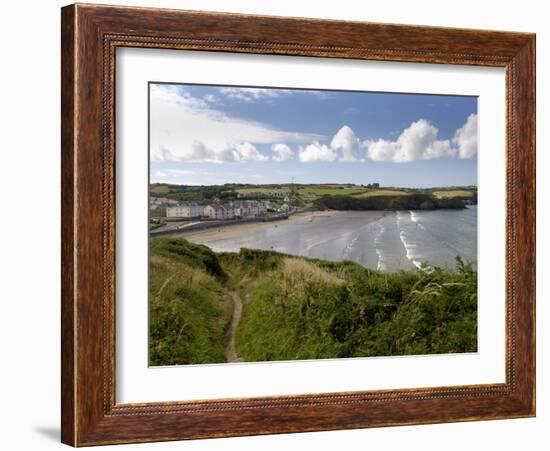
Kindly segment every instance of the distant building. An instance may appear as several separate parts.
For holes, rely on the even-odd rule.
[[[160,205],[164,204],[169,200],[165,198],[155,197],[150,196],[149,199],[149,205],[151,206],[156,205]]]
[[[234,203],[234,213],[236,217],[241,218],[246,218],[250,216],[251,216],[250,209],[246,201],[240,201]]]
[[[165,217],[167,214],[167,207],[163,205],[159,204],[151,204],[149,208],[151,218],[152,217]]]
[[[149,206],[150,216],[155,217],[167,217],[167,208],[169,207],[178,205],[177,201],[170,199],[161,197],[157,197],[149,196]]]
[[[234,213],[236,217],[244,218],[251,217],[265,216],[267,213],[267,203],[265,202],[250,200],[245,200],[241,201],[237,201],[233,203]]]
[[[166,210],[166,216],[169,217],[194,218],[198,218],[203,216],[203,206],[196,204],[179,204],[179,205],[167,207]]]
[[[226,204],[228,205],[224,205],[223,207],[225,210],[226,219],[231,219],[235,218],[235,212],[234,207],[230,204]]]
[[[287,205],[289,204],[283,204],[279,209],[280,212],[287,213],[290,209],[291,208]]]
[[[233,219],[235,216],[235,210],[233,206],[229,204],[223,204],[225,205],[214,203],[204,207],[204,216],[213,219],[221,220],[226,219]]]
[[[212,219],[225,219],[225,215],[226,213],[224,208],[219,204],[213,204],[205,206],[203,211],[205,216]]]

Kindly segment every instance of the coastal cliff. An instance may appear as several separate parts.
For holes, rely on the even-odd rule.
[[[314,206],[319,209],[346,210],[423,210],[446,209],[463,209],[467,207],[461,199],[455,198],[437,198],[431,195],[416,193],[405,196],[373,196],[362,198],[347,196],[324,196],[318,199],[314,202]]]

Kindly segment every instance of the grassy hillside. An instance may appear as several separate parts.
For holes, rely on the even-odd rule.
[[[270,186],[262,186],[258,187],[252,187],[240,188],[235,191],[242,194],[259,193],[265,193],[272,192],[276,193],[287,194],[291,192],[290,187]]]
[[[467,198],[471,198],[473,195],[473,191],[459,190],[447,190],[445,191],[433,191],[432,194],[437,197],[451,198],[460,197]]]
[[[240,184],[231,183],[222,185],[208,185],[202,186],[153,183],[150,187],[150,196],[169,199],[179,202],[194,202],[207,203],[215,201],[226,202],[234,201],[238,199],[257,199],[268,200],[278,203],[287,195],[293,207],[302,207],[304,203],[311,203],[325,197],[349,197],[361,199],[385,197],[394,198],[415,195],[420,195],[452,200],[461,199],[473,204],[477,203],[477,186],[416,188],[392,187],[374,187],[370,185],[340,184],[268,184],[262,185]]]
[[[458,259],[455,271],[436,269],[430,272],[412,271],[388,274],[370,270],[351,262],[336,263],[291,256],[269,251],[251,250],[216,255],[204,246],[193,245],[182,239],[154,238],[152,242],[151,289],[151,365],[168,364],[225,362],[224,349],[227,344],[227,331],[232,313],[232,299],[238,298],[242,303],[242,315],[235,332],[236,352],[243,361],[258,361],[472,352],[477,350],[477,273]]]
[[[292,257],[264,251],[243,251],[237,255],[222,255],[221,260],[241,270],[241,289],[251,293],[244,306],[244,312],[237,334],[237,349],[244,361],[284,360],[368,356],[408,355],[475,351],[477,347],[477,274],[469,267],[458,261],[456,273],[438,269],[429,274],[418,271],[385,274],[369,270],[352,262],[334,263]]]
[[[150,365],[170,365],[190,363],[210,363],[223,362],[225,358],[223,344],[225,330],[231,318],[232,304],[224,289],[225,278],[215,254],[206,247],[193,244],[181,239],[157,238],[151,240],[150,280],[150,322],[149,361]]]
[[[364,192],[357,195],[355,196],[361,198],[377,196],[405,196],[410,194],[404,191],[385,189],[376,189],[370,191]]]
[[[313,186],[300,186],[297,191],[299,195],[305,198],[315,198],[327,195],[331,196],[334,195],[358,195],[367,191],[363,188],[357,187],[335,186],[311,185]]]

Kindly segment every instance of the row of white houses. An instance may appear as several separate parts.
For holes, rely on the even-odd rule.
[[[205,205],[185,203],[166,207],[166,217],[194,218],[229,219],[237,218],[258,217],[267,215],[267,207],[265,203],[260,201],[247,200],[245,201],[238,201],[225,204],[216,203]]]

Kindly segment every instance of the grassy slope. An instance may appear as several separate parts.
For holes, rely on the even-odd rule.
[[[380,190],[374,190],[363,193],[360,194],[356,196],[362,198],[376,196],[405,196],[410,194],[408,193],[403,191],[382,189]]]
[[[297,191],[299,195],[307,198],[311,197],[316,198],[325,195],[353,195],[360,194],[366,191],[365,189],[355,187],[353,188],[333,186],[312,185],[310,186],[298,186]],[[291,186],[275,187],[262,186],[262,187],[240,188],[236,191],[243,194],[260,193],[271,193],[269,192],[283,193],[287,194],[291,192]]]
[[[224,291],[225,280],[223,272],[214,253],[204,246],[194,245],[184,240],[167,238],[156,238],[151,240],[150,291],[150,325],[149,360],[151,365],[170,365],[190,363],[213,363],[225,361],[223,343],[225,330],[231,318],[232,304]]]
[[[150,191],[154,193],[159,194],[167,193],[171,190],[170,189],[167,185],[159,184],[157,185],[151,186]]]
[[[237,353],[246,361],[254,361],[421,354],[475,351],[477,346],[477,273],[459,261],[455,272],[436,270],[429,274],[417,271],[386,274],[370,270],[351,262],[335,263],[283,255],[275,252],[252,250],[216,255],[204,246],[193,245],[182,239],[156,238],[152,241],[151,294],[151,364],[225,362],[223,351],[224,334],[231,316],[230,292],[238,292],[244,304],[242,318],[237,329]]]
[[[256,193],[268,193],[270,192],[283,193],[287,194],[291,191],[289,187],[271,187],[263,186],[263,187],[241,188],[235,190],[239,193],[245,194]]]
[[[458,190],[450,190],[448,191],[435,191],[431,193],[435,196],[451,198],[456,197],[470,197],[474,196],[472,191]]]
[[[477,347],[477,274],[468,267],[458,263],[456,272],[436,270],[430,274],[415,271],[385,274],[369,270],[352,262],[333,263],[286,256],[264,251],[246,251],[236,255],[222,255],[221,260],[233,267],[241,267],[242,289],[253,294],[245,304],[243,316],[237,334],[237,349],[240,356],[249,361],[425,354],[475,351]]]
[[[357,195],[362,193],[367,190],[361,188],[355,187],[341,187],[319,186],[305,186],[299,188],[298,191],[299,195],[306,197],[318,197],[326,195]]]

